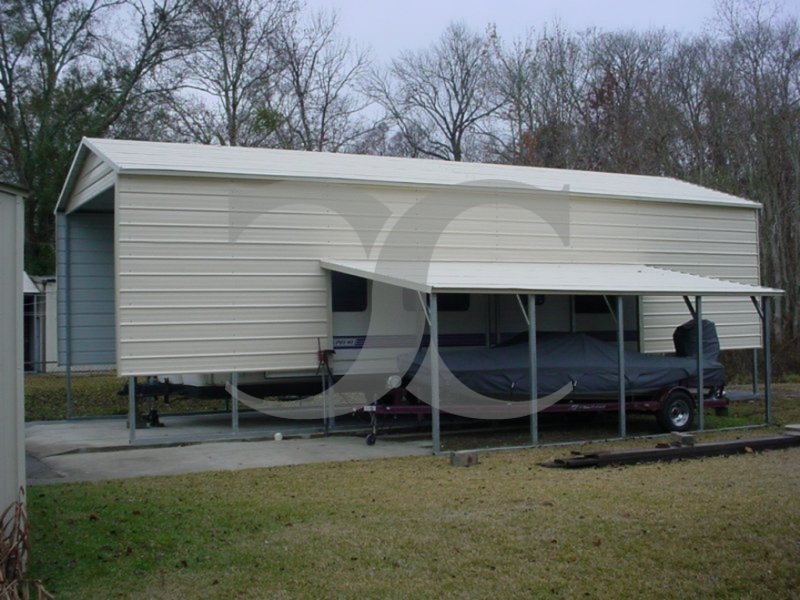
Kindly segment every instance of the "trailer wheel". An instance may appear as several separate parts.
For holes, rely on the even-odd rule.
[[[663,402],[661,407],[656,416],[659,423],[665,430],[670,431],[684,432],[690,430],[693,425],[695,414],[694,402],[691,396],[687,391],[678,389],[671,392]]]
[[[366,436],[365,441],[368,446],[373,446],[376,442],[376,435],[374,434],[370,434]]]

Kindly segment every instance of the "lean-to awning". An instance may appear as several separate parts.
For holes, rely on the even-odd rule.
[[[426,314],[430,330],[430,348],[428,352],[430,375],[430,400],[432,420],[432,442],[435,454],[440,451],[440,400],[439,379],[437,295],[441,293],[495,293],[527,295],[526,317],[528,323],[531,384],[530,412],[531,445],[538,445],[538,397],[536,345],[536,312],[534,295],[601,295],[616,296],[617,336],[619,379],[618,401],[620,439],[626,436],[626,399],[623,316],[623,296],[683,296],[691,310],[697,327],[697,376],[699,428],[703,429],[703,405],[702,298],[706,296],[718,297],[751,296],[764,326],[765,396],[767,423],[770,419],[769,364],[769,297],[782,294],[781,290],[701,276],[645,265],[565,263],[432,262],[428,263],[351,260],[323,260],[319,263],[325,269],[431,294]],[[755,297],[762,297],[760,308]],[[694,307],[689,300],[691,296],[695,297]]]
[[[320,265],[326,269],[415,290],[425,293],[485,293],[609,295],[718,296],[774,296],[782,294],[781,290],[706,277],[644,265],[565,263],[516,263],[448,262],[434,261],[429,264],[405,262],[382,262],[362,260],[323,260]]]

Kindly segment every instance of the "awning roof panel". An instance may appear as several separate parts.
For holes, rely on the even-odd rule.
[[[362,260],[324,260],[320,263],[323,268],[427,293],[496,293],[592,295],[736,296],[764,296],[781,295],[781,290],[744,284],[644,265],[561,263],[513,263],[449,262],[414,263],[406,262],[382,262]]]

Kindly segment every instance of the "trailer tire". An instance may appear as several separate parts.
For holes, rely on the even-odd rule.
[[[661,407],[656,415],[659,425],[667,431],[685,432],[691,430],[694,424],[695,412],[695,408],[693,399],[690,393],[682,389],[677,389],[670,392],[662,403]]]
[[[366,437],[365,441],[368,446],[376,445],[375,444],[377,439],[375,434],[368,434]]]

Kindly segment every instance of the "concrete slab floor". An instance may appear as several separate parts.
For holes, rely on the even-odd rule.
[[[129,445],[125,418],[90,419],[66,421],[29,423],[26,427],[26,452],[29,485],[65,482],[90,481],[208,471],[231,470],[322,462],[357,460],[431,454],[430,442],[379,440],[375,446],[366,446],[363,437],[340,435],[322,437],[322,424],[302,422],[270,422],[245,413],[240,420],[240,436],[251,437],[251,441],[231,439],[230,416],[222,414],[162,417],[165,427],[137,430],[137,444]],[[351,423],[341,418],[337,423],[337,432],[363,430],[363,423]],[[285,439],[274,442],[273,434],[280,431]]]

